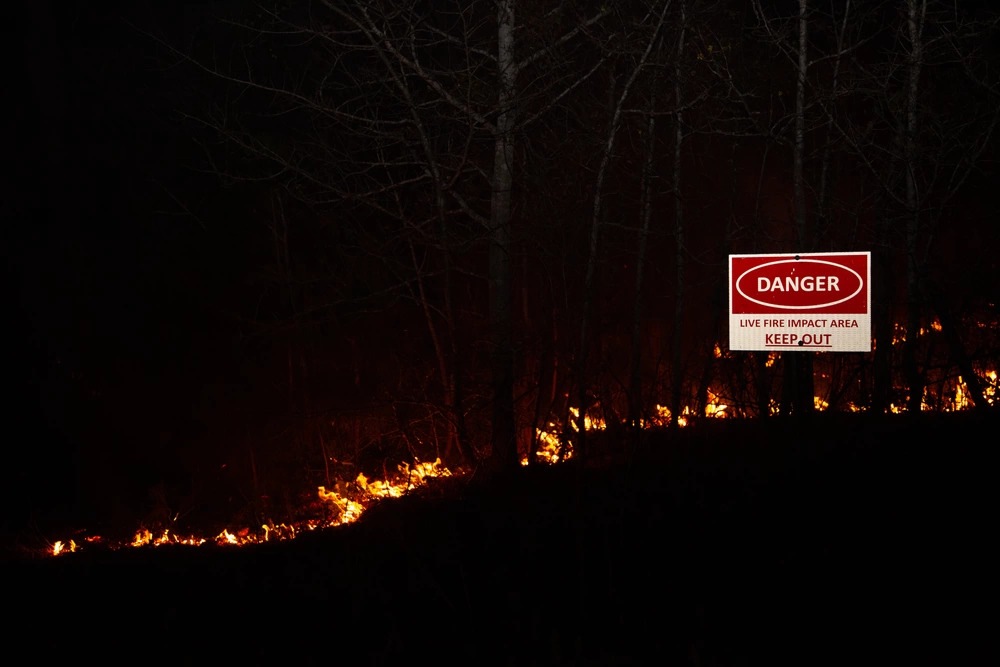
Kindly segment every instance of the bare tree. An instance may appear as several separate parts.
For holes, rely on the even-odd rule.
[[[615,102],[596,175],[586,268],[583,289],[583,302],[581,310],[581,328],[577,364],[577,397],[579,408],[577,418],[578,446],[580,458],[586,460],[586,431],[585,422],[588,403],[588,383],[587,360],[590,343],[590,315],[593,307],[594,289],[602,223],[602,193],[607,172],[612,159],[626,104],[637,80],[644,70],[659,39],[671,0],[663,0],[658,7],[654,5],[640,22],[640,26],[648,23],[649,32],[645,45],[636,62],[630,66],[627,77]]]
[[[273,167],[259,178],[284,178],[289,191],[319,206],[354,207],[354,216],[394,221],[408,266],[397,287],[419,303],[459,448],[469,460],[472,454],[463,434],[466,429],[458,319],[452,297],[457,268],[452,258],[459,249],[484,243],[488,260],[478,273],[487,283],[492,406],[489,469],[508,469],[518,464],[514,406],[514,349],[512,329],[512,221],[515,217],[518,139],[552,110],[568,102],[603,63],[602,35],[593,32],[609,13],[610,4],[579,11],[562,3],[522,8],[513,0],[423,6],[404,2],[337,2],[323,0],[312,11],[260,8],[254,22],[245,17],[229,23],[252,37],[295,53],[295,66],[283,69],[249,55],[223,62],[174,51],[209,75],[226,82],[232,92],[267,105],[266,120],[281,117],[286,126],[284,136],[244,124],[225,106],[215,116],[200,118],[245,153]],[[299,135],[289,138],[288,125],[296,128]]]

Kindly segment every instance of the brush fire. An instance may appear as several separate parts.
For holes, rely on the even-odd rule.
[[[403,463],[385,479],[370,479],[361,473],[351,482],[338,482],[333,489],[318,485],[315,497],[324,511],[322,517],[296,522],[264,523],[255,528],[243,527],[232,530],[227,528],[214,535],[181,534],[168,529],[151,530],[140,527],[131,539],[114,543],[96,535],[50,543],[47,554],[58,556],[85,550],[89,544],[113,550],[168,545],[199,545],[240,546],[290,540],[304,533],[355,523],[376,502],[383,499],[400,498],[426,485],[431,479],[461,475],[461,471],[452,472],[437,459],[432,462]],[[556,421],[547,422],[546,428],[536,428],[535,460],[537,464],[554,465],[572,459],[574,455],[574,432],[578,431],[579,409],[570,407],[569,431],[564,433]],[[960,377],[942,380],[937,387],[927,387],[921,410],[958,411],[971,409],[966,384]],[[705,418],[750,417],[709,387],[703,414]],[[638,424],[644,429],[665,428],[671,424],[671,412],[666,406],[656,404],[651,416]],[[586,431],[603,431],[607,429],[607,421],[596,414],[600,407],[596,405],[583,417]],[[998,381],[997,371],[989,370],[982,375],[987,387],[986,397],[992,406],[996,404]],[[677,426],[685,428],[696,413],[691,407],[684,407],[677,420]],[[824,412],[829,406],[826,398],[815,396],[815,410]],[[905,412],[905,408],[892,403],[889,412],[896,414]],[[773,399],[769,402],[771,415],[779,412],[779,405]],[[773,365],[777,353],[771,352],[766,361],[766,368]],[[848,403],[848,411],[857,412],[864,409]],[[529,466],[528,455],[522,455],[520,465]],[[722,358],[727,355],[716,345],[716,356]]]

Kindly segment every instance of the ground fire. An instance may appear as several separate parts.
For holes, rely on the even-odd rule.
[[[339,483],[332,490],[320,485],[315,494],[326,510],[324,516],[297,522],[267,522],[255,528],[241,527],[232,531],[227,528],[215,535],[205,536],[178,533],[166,528],[153,531],[147,528],[138,529],[131,540],[114,543],[95,535],[83,537],[79,543],[74,539],[56,541],[50,544],[47,552],[54,557],[85,550],[89,544],[112,549],[182,545],[198,546],[206,544],[241,546],[293,539],[301,534],[356,522],[374,502],[389,498],[400,498],[427,484],[431,479],[456,475],[438,459],[432,462],[403,463],[386,479],[370,479],[361,473],[350,483]],[[554,465],[573,458],[573,432],[563,434],[555,420],[548,422],[545,429],[536,429],[536,463]],[[931,390],[926,391],[921,410],[960,411],[969,409],[968,389],[960,376],[938,390],[936,400],[932,401]],[[739,416],[726,399],[709,389],[704,414],[705,418],[725,418]],[[667,428],[671,422],[670,409],[657,403],[650,419],[641,422],[641,428]],[[589,431],[607,430],[607,422],[595,412],[584,416],[584,428]],[[987,397],[991,405],[996,405],[997,385],[997,371],[989,370],[984,375],[987,385]],[[686,427],[695,411],[686,406],[676,420],[679,427]],[[578,408],[569,408],[572,418],[568,422],[571,431],[577,431]],[[824,398],[815,396],[815,409],[822,412],[830,406]],[[905,413],[905,407],[893,404],[889,411],[894,414]],[[772,399],[769,409],[773,415],[779,412],[778,403]],[[528,455],[523,455],[520,462],[523,467],[529,464]],[[773,365],[775,353],[771,353],[767,361],[768,366]],[[855,412],[863,411],[851,403],[848,410]],[[716,356],[723,356],[721,349],[716,344]]]

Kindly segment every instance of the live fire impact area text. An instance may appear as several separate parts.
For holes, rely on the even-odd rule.
[[[818,351],[866,352],[871,350],[871,313],[870,252],[759,255],[729,255],[730,349],[752,351]]]

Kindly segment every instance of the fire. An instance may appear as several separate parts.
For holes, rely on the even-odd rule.
[[[553,420],[547,424],[546,430],[536,428],[537,447],[536,456],[539,463],[554,464],[571,459],[573,455],[573,449],[572,440],[568,438],[564,440],[561,436],[562,430]],[[601,430],[606,428],[604,420],[600,418],[593,418],[589,415],[584,415],[584,431]],[[579,429],[577,424],[580,414],[578,408],[572,407],[568,410],[571,414],[570,427],[578,433]],[[521,466],[527,466],[529,462],[527,455],[523,455],[520,460]]]
[[[538,446],[536,454],[538,460],[543,463],[550,464],[554,464],[571,458],[573,454],[571,445],[568,443],[564,446],[555,430],[557,429],[556,425],[550,422],[548,426],[551,431],[536,429],[536,436],[538,440]],[[529,464],[528,455],[523,455],[520,461],[521,465],[525,466]]]
[[[954,397],[952,401],[951,409],[955,411],[969,409],[970,407],[970,400],[968,397],[968,386],[961,376],[959,376],[954,391]],[[985,380],[984,397],[987,403],[991,406],[995,406],[998,387],[996,371],[991,370],[986,372],[982,379]]]
[[[590,415],[584,414],[584,427],[586,431],[595,430],[603,430],[607,428],[604,420],[600,418],[592,418]],[[580,431],[577,425],[577,421],[580,413],[578,408],[570,408],[570,412],[573,418],[570,423],[572,428],[576,431]]]
[[[365,493],[374,498],[385,498],[400,497],[410,491],[424,484],[427,478],[432,477],[450,476],[451,472],[441,466],[441,462],[439,458],[433,462],[416,463],[412,469],[406,462],[398,466],[399,477],[397,481],[383,480],[369,482],[365,474],[359,474],[356,483]],[[320,497],[325,500],[341,504],[332,498],[332,494],[325,492],[325,487],[320,487]],[[348,500],[344,508],[345,512],[351,512],[361,506]]]
[[[934,318],[927,327],[920,326],[917,330],[917,338],[927,335],[932,331],[937,332],[941,332],[943,327],[938,318]],[[906,327],[902,324],[894,323],[893,344],[902,343],[906,341]]]
[[[536,428],[537,447],[536,458],[538,463],[554,464],[571,459],[573,455],[572,438],[562,438],[562,428],[554,421],[549,421],[545,429]],[[654,413],[649,420],[640,420],[640,428],[667,428],[671,423],[671,410],[666,406],[657,403],[654,407]],[[730,416],[730,406],[709,388],[708,393],[709,399],[705,407],[705,416],[712,418],[725,418]],[[601,431],[607,429],[606,420],[587,414],[584,418],[584,431]],[[678,426],[683,427],[687,426],[695,411],[686,405],[677,420]],[[572,407],[568,410],[572,418],[569,422],[571,430],[578,432],[579,408]],[[523,455],[520,460],[521,466],[527,466],[529,462],[527,455]]]
[[[183,537],[170,533],[170,529],[164,529],[163,533],[155,536],[149,529],[140,529],[135,534],[133,539],[126,545],[132,547],[139,547],[149,545],[159,546],[166,544],[176,544],[199,545],[207,541],[205,538],[197,538],[193,536]]]
[[[56,541],[52,547],[52,551],[53,555],[58,555],[67,551],[70,552],[74,552],[77,550],[77,546],[74,540],[70,540],[68,544],[69,545],[65,544],[61,541]]]
[[[231,545],[238,546],[293,539],[301,533],[354,522],[364,513],[371,502],[383,498],[396,498],[426,484],[432,478],[452,476],[452,472],[438,459],[433,462],[418,462],[411,466],[405,463],[398,466],[398,474],[387,480],[370,480],[362,473],[350,484],[338,484],[339,489],[329,490],[324,486],[317,487],[317,495],[330,514],[324,519],[317,518],[292,524],[271,522],[262,524],[258,530],[240,528],[234,532],[227,528],[211,538],[192,535],[180,536],[167,529],[157,534],[145,528],[136,531],[132,539],[119,544],[107,544],[110,549],[133,548],[178,544],[197,546],[209,543],[221,546]],[[67,543],[60,540],[51,545],[50,554],[56,556],[82,549],[73,539]],[[86,537],[88,543],[101,543],[103,539],[98,536]]]
[[[668,407],[658,404],[655,407],[656,412],[655,421],[656,424],[662,426],[666,426],[670,424],[671,418],[671,413]],[[684,423],[680,425],[686,425],[686,420],[683,419]]]
[[[452,476],[452,472],[438,459],[432,462],[402,463],[388,479],[377,480],[360,473],[352,482],[338,482],[333,489],[317,486],[317,497],[326,511],[326,516],[293,523],[264,523],[254,530],[242,528],[235,531],[225,528],[213,537],[178,534],[167,528],[155,533],[147,528],[138,529],[131,539],[117,544],[107,542],[99,534],[81,538],[87,544],[104,545],[111,549],[153,547],[170,544],[196,546],[208,544],[237,546],[293,539],[304,532],[347,524],[358,520],[372,503],[381,499],[400,497],[428,483],[428,479]],[[536,429],[538,463],[555,464],[571,459],[574,455],[572,433],[566,438],[556,421],[550,421],[545,428]],[[925,388],[920,409],[954,411],[970,409],[971,404],[966,383],[959,375],[956,380],[946,381],[933,397]],[[703,417],[726,418],[741,414],[736,407],[736,413],[723,397],[709,388]],[[671,410],[664,405],[655,404],[653,416],[640,422],[641,428],[664,428],[671,424]],[[988,370],[980,376],[985,383],[984,396],[990,405],[996,405],[999,385],[997,370]],[[72,539],[67,541],[59,540],[49,546],[48,553],[54,557],[86,548]],[[607,430],[605,418],[585,413],[582,424],[586,431]],[[680,427],[686,427],[696,412],[686,405],[676,421]],[[570,408],[569,429],[578,432],[579,408]],[[906,405],[892,403],[888,412],[895,414],[907,412]],[[817,395],[814,399],[816,410],[828,410],[829,404]],[[770,413],[777,414],[780,406],[771,398]],[[864,407],[849,403],[848,408],[852,412],[864,411]],[[520,465],[528,465],[527,455],[520,459]],[[775,355],[770,353],[767,365],[773,363]],[[936,396],[946,399],[944,403],[937,401]],[[931,326],[936,329],[940,326],[936,322]]]
[[[726,412],[729,406],[723,403],[720,398],[709,388],[707,391],[709,400],[706,406],[706,417],[724,418],[728,416],[727,412]]]
[[[539,463],[554,464],[571,459],[573,455],[573,444],[571,438],[561,438],[562,430],[554,421],[550,421],[547,425],[545,430],[536,428],[537,447],[536,458]],[[606,430],[607,426],[604,418],[584,414],[584,431],[597,431]],[[574,432],[579,432],[578,422],[580,415],[579,409],[572,406],[569,410],[571,417],[569,423],[570,427]],[[526,466],[530,463],[526,454],[519,459],[522,466]]]
[[[990,371],[986,373],[986,378],[989,382],[989,385],[986,389],[986,399],[991,405],[995,405],[995,403],[998,391],[998,376],[996,371]]]

